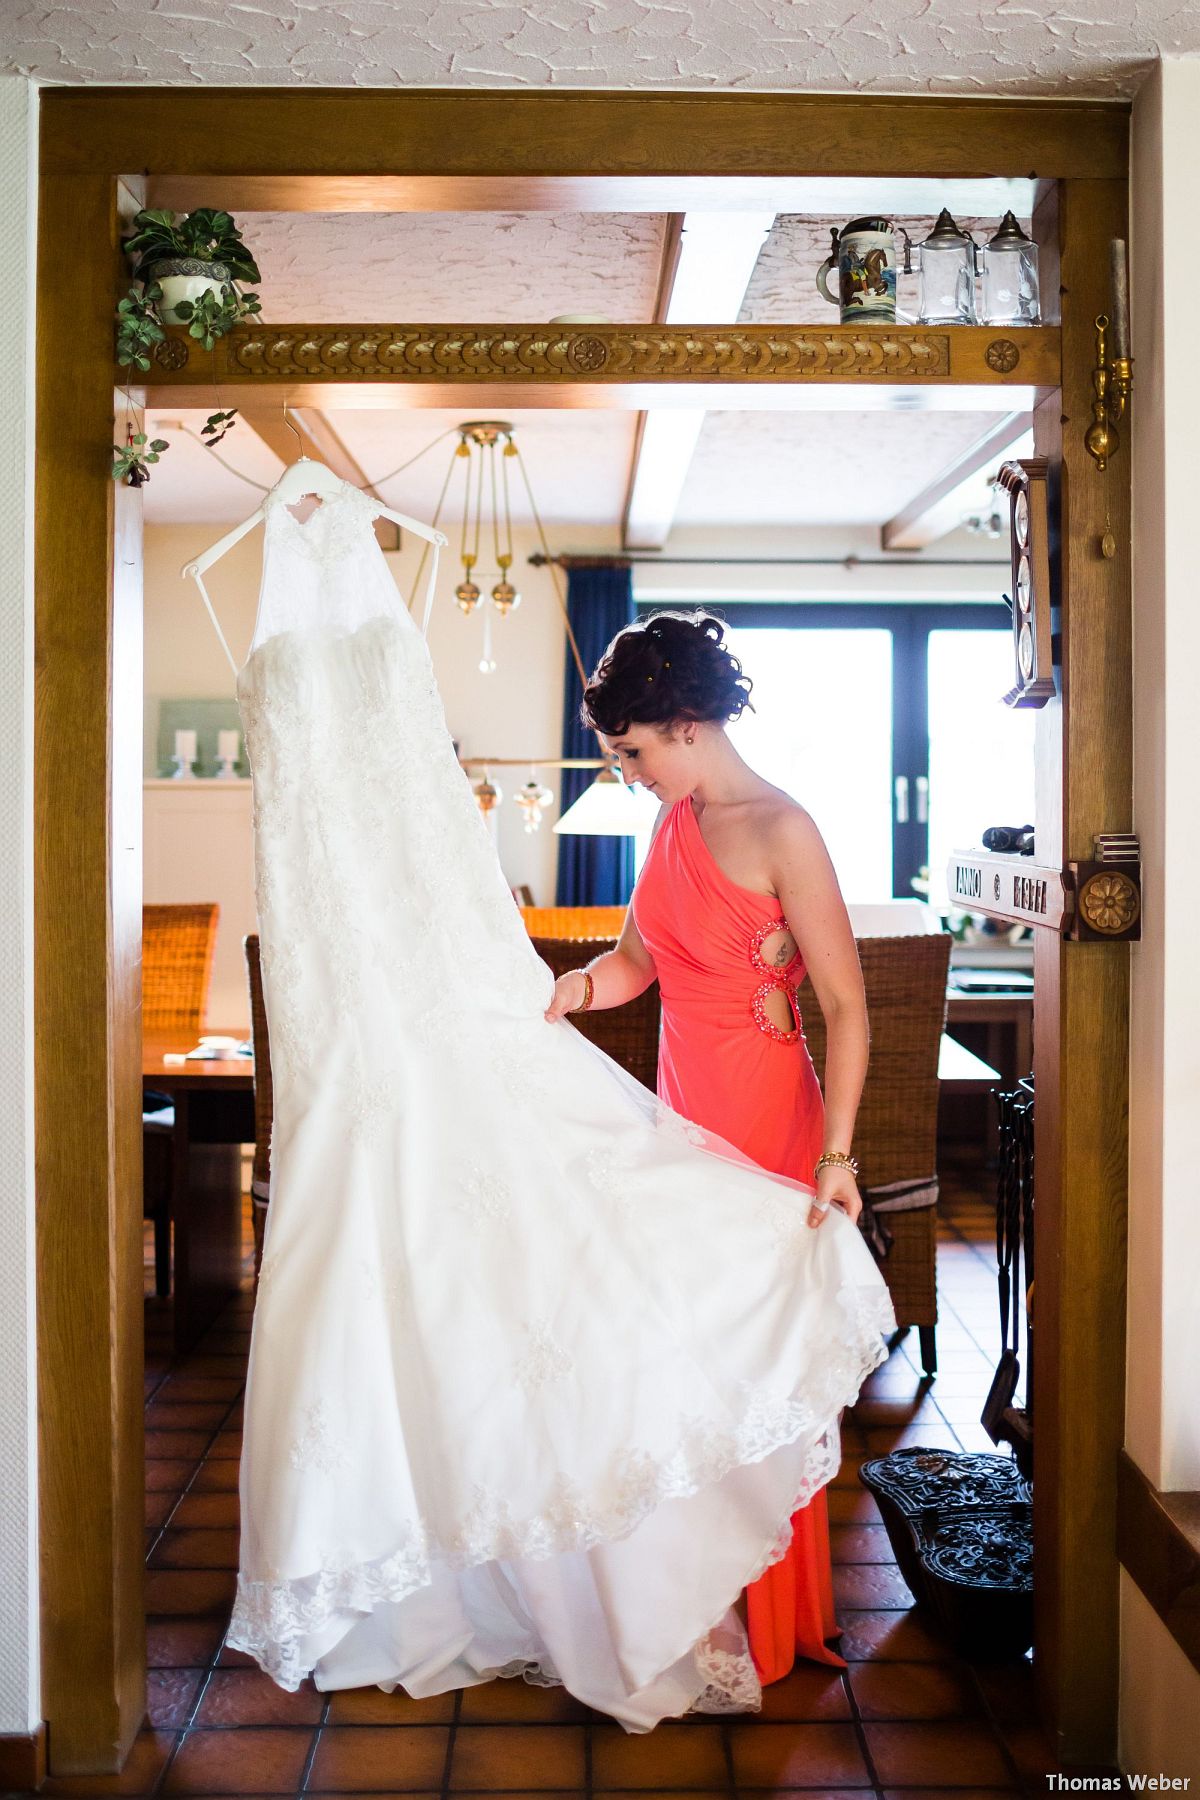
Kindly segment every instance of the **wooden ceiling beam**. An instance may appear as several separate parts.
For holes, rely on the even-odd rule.
[[[957,459],[881,528],[881,548],[885,551],[922,550],[958,526],[973,494],[978,488],[981,475],[996,468],[1022,437],[1032,432],[1032,413],[1015,410],[967,449]]]

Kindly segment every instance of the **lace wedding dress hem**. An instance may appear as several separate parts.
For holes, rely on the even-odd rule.
[[[840,1461],[839,1413],[856,1398],[865,1378],[887,1358],[885,1335],[895,1324],[890,1301],[883,1287],[846,1285],[837,1293],[846,1329],[831,1345],[831,1359],[819,1375],[806,1374],[803,1393],[776,1399],[760,1391],[751,1394],[734,1430],[710,1434],[705,1452],[696,1454],[693,1421],[677,1455],[651,1468],[634,1460],[635,1472],[609,1507],[590,1511],[557,1509],[520,1522],[488,1515],[487,1505],[456,1534],[415,1524],[391,1553],[370,1562],[323,1568],[301,1578],[254,1579],[240,1573],[227,1644],[249,1654],[284,1690],[295,1691],[319,1662],[303,1647],[334,1642],[339,1621],[346,1631],[377,1607],[398,1604],[429,1584],[436,1568],[459,1572],[510,1559],[541,1561],[627,1539],[666,1500],[691,1500],[738,1469],[754,1465],[807,1439],[780,1526],[765,1541],[761,1538],[736,1583],[698,1633],[694,1629],[663,1662],[667,1669],[693,1649],[706,1685],[686,1711],[753,1711],[762,1695],[749,1655],[725,1651],[707,1641],[740,1592],[786,1554],[793,1534],[792,1515],[835,1475]],[[547,1660],[514,1658],[488,1672],[488,1676],[523,1677],[536,1685],[562,1685]]]

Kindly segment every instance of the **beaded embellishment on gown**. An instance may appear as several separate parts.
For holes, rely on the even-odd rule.
[[[885,1353],[893,1317],[883,1282],[855,1226],[835,1211],[816,1232],[806,1225],[810,1189],[760,1172],[733,1148],[676,1115],[564,1022],[544,1020],[554,980],[527,937],[447,729],[424,638],[402,605],[373,534],[370,500],[346,485],[302,524],[281,504],[268,504],[259,622],[237,685],[254,785],[256,890],[274,1082],[272,1188],[249,1360],[241,1473],[241,1558],[229,1640],[290,1690],[311,1674],[322,1690],[374,1683],[422,1696],[507,1675],[557,1683],[635,1732],[690,1710],[753,1709],[761,1691],[733,1603],[745,1584],[786,1551],[791,1513],[838,1467],[838,1415]]]

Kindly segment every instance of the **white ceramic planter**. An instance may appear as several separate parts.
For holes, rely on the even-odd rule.
[[[202,293],[211,292],[219,296],[229,280],[228,271],[220,264],[203,264],[189,259],[188,268],[177,273],[166,272],[176,265],[167,264],[153,272],[153,277],[158,283],[162,291],[160,310],[163,321],[168,324],[181,323],[176,310],[181,301],[194,302]]]

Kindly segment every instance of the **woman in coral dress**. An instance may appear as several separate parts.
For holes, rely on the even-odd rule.
[[[558,981],[550,1014],[616,1006],[635,997],[657,976],[663,1003],[658,1092],[672,1108],[727,1139],[765,1168],[817,1185],[809,1223],[816,1229],[832,1204],[856,1219],[861,1207],[849,1149],[867,1061],[868,1033],[862,982],[852,930],[825,845],[807,812],[745,765],[723,729],[748,704],[750,683],[723,642],[724,626],[704,614],[659,613],[618,633],[585,690],[584,715],[620,762],[623,776],[655,793],[663,805],[617,948]],[[790,1672],[797,1654],[837,1668],[845,1665],[826,1640],[836,1635],[826,1499],[824,1489],[793,1515],[790,1551],[745,1592],[751,1651],[764,1684]],[[791,998],[807,969],[827,1023],[824,1099]]]

